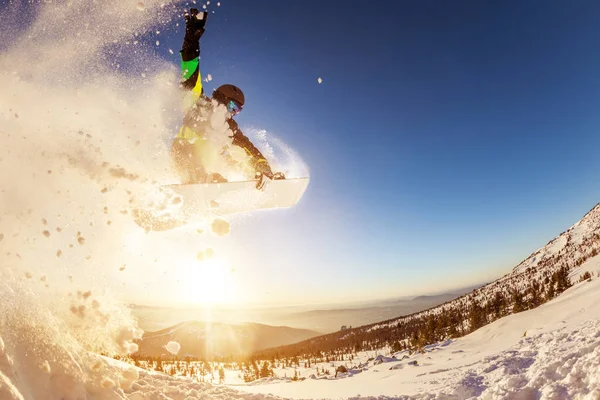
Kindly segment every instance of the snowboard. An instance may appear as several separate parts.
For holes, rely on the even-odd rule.
[[[182,226],[195,217],[212,217],[263,210],[293,207],[300,201],[309,183],[309,177],[267,181],[261,189],[257,189],[257,180],[216,183],[182,184],[165,185],[161,188],[167,201],[163,206],[153,209],[136,209],[133,214],[135,223],[147,230],[160,231],[172,229]]]

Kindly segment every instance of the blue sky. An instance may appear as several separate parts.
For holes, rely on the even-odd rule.
[[[329,2],[307,1],[223,1],[220,7],[213,4],[202,43],[201,71],[213,75],[208,91],[225,82],[235,83],[246,92],[247,105],[237,121],[243,126],[258,126],[286,140],[304,159],[311,169],[311,185],[296,209],[263,213],[236,225],[228,246],[244,250],[239,271],[262,276],[266,293],[260,300],[289,298],[301,301],[309,289],[314,298],[335,300],[354,297],[406,295],[496,278],[582,217],[599,199],[600,53],[597,48],[600,37],[600,4],[595,2],[529,1],[502,4],[476,1]],[[165,48],[179,49],[181,31],[162,38],[164,57],[177,63],[177,55],[169,55]],[[289,283],[297,283],[308,290],[290,295]]]
[[[413,295],[464,286],[497,278],[578,220],[600,200],[599,174],[600,82],[600,2],[526,1],[505,3],[474,1],[271,1],[213,0],[207,8],[211,11],[202,43],[201,71],[214,79],[205,85],[208,93],[222,83],[234,83],[245,91],[247,104],[237,119],[241,126],[261,128],[289,143],[311,168],[311,183],[302,201],[293,209],[262,212],[233,221],[232,235],[214,245],[235,271],[235,279],[245,301],[280,303],[324,302]],[[184,18],[178,26],[156,24],[160,34],[150,34],[141,42],[158,56],[178,66]],[[23,13],[23,30],[34,14]],[[173,122],[182,117],[173,111]],[[17,25],[4,28],[19,31]]]

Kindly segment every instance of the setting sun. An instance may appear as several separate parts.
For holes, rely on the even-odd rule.
[[[194,304],[209,305],[231,303],[235,301],[233,288],[234,282],[222,261],[218,259],[210,259],[206,260],[187,260],[179,265],[177,272],[182,283],[181,288],[181,296],[186,303]]]

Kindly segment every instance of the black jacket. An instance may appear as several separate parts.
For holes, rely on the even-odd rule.
[[[181,84],[183,89],[196,92],[199,96],[196,106],[187,111],[183,122],[184,126],[196,132],[197,125],[197,118],[198,112],[197,107],[211,107],[211,100],[204,95],[202,83],[202,78],[199,69],[199,64],[200,46],[199,41],[205,30],[205,26],[208,13],[204,12],[200,13],[198,10],[190,9],[190,15],[186,15],[186,32],[181,50],[182,70],[185,79]],[[250,166],[256,170],[270,177],[274,176],[266,159],[261,153],[243,133],[236,122],[231,117],[227,121],[232,133],[232,144],[242,148],[250,158]],[[180,131],[180,137],[184,130]],[[203,132],[197,132],[201,136]]]

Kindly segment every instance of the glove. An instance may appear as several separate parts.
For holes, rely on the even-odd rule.
[[[269,179],[273,179],[273,173],[270,166],[266,161],[261,161],[263,162],[258,162],[255,167],[256,169],[256,175],[263,175],[269,178]]]
[[[256,170],[255,174],[255,178],[257,181],[256,188],[261,191],[265,186],[266,181],[265,177],[273,180],[273,174],[271,169],[268,163],[264,160],[255,165]]]
[[[187,10],[184,15],[186,22],[186,30],[190,31],[196,36],[201,36],[204,30],[208,14],[208,12],[199,12],[199,10],[195,8],[191,8],[188,14]]]

